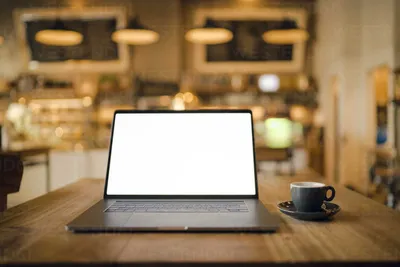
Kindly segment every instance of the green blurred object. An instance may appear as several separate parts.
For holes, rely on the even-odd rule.
[[[270,118],[265,121],[265,130],[266,128],[265,140],[266,146],[272,148],[286,148],[291,147],[293,142],[292,137],[292,121],[286,118]]]

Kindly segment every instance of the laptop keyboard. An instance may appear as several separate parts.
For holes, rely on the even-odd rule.
[[[248,212],[248,208],[244,201],[174,201],[151,202],[141,201],[116,201],[109,207],[104,212],[118,212],[141,213],[221,213],[244,212]]]

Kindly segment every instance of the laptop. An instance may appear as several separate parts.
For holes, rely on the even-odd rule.
[[[263,232],[276,231],[279,225],[278,217],[268,212],[258,198],[257,176],[255,154],[252,114],[250,110],[209,110],[187,111],[116,111],[114,115],[103,199],[87,210],[66,226],[67,230],[78,232],[170,232]]]

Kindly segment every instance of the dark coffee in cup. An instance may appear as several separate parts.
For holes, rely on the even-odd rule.
[[[332,186],[328,186],[322,183],[312,182],[294,182],[296,183],[291,183],[290,188],[291,192],[292,200],[297,210],[303,212],[311,212],[320,211],[322,205],[324,201],[332,201],[335,196],[335,190]],[[327,192],[331,190],[331,196],[327,198]]]

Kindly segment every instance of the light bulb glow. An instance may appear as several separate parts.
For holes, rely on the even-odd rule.
[[[49,30],[42,30],[36,33],[35,38],[36,41],[43,44],[47,45],[58,46],[70,46],[77,45],[81,43],[83,39],[83,35],[80,33],[75,31],[65,30],[53,30],[47,29]]]
[[[280,80],[278,76],[277,75],[269,74],[263,74],[265,75],[261,75],[258,80],[258,86],[262,92],[275,92],[279,89],[280,85]]]
[[[154,43],[158,41],[159,39],[159,34],[156,32],[151,30],[139,29],[120,29],[112,34],[112,40],[115,42],[124,44],[137,45],[146,45]]]
[[[194,95],[190,92],[185,92],[183,96],[184,97],[184,101],[188,103],[191,103],[194,99]]]
[[[82,104],[84,107],[88,107],[92,105],[92,98],[90,96],[86,96],[85,97],[84,96],[82,100]]]
[[[219,44],[228,42],[232,40],[233,36],[232,32],[226,29],[222,28],[195,28],[197,29],[192,29],[188,31],[185,35],[185,39],[190,42],[200,44]]]
[[[184,98],[174,98],[174,100],[172,102],[172,106],[174,110],[185,110],[185,103],[183,99]]]
[[[290,108],[290,115],[292,119],[292,120],[297,121],[301,121],[305,119],[307,115],[307,109],[303,106],[302,106],[295,105]]]
[[[272,44],[291,44],[303,42],[307,40],[308,40],[309,36],[308,32],[302,29],[292,29],[290,30],[271,30],[263,33],[262,37],[265,42]]]

